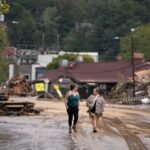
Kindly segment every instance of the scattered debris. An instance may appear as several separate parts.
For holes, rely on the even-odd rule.
[[[150,104],[150,99],[148,98],[145,98],[141,99],[142,104]]]
[[[0,86],[0,101],[8,101],[9,98],[8,91],[5,85],[1,85],[3,86]]]
[[[29,85],[28,81],[26,81],[26,80],[21,74],[20,76],[16,76],[12,78],[6,82],[6,85],[8,92],[9,95],[14,95],[23,96],[23,97],[28,95],[32,90],[30,86]]]
[[[26,115],[33,115],[38,114],[41,112],[39,111],[34,109],[34,103],[30,102],[14,102],[12,101],[6,102],[2,101],[4,102],[0,102],[0,115],[6,115],[10,116],[11,115],[15,116]]]
[[[113,102],[117,102],[121,100],[123,104],[150,104],[150,99],[149,101],[150,93],[150,70],[143,70],[145,71],[136,72],[135,74],[136,78],[135,83],[135,97],[133,97],[133,82],[130,78],[129,80],[125,82],[126,81],[121,81],[113,88],[109,94],[109,98],[114,100],[113,101]]]

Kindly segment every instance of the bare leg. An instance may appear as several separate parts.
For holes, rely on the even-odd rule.
[[[93,128],[93,132],[97,132],[96,129],[97,123],[97,119],[98,118],[94,117],[92,119],[91,117]]]
[[[99,118],[98,116],[96,119],[96,129],[98,130]]]
[[[98,127],[99,119],[99,117],[97,117],[96,122],[96,127]]]
[[[93,117],[91,119],[93,127],[94,129],[96,126],[96,119],[97,118]]]
[[[94,117],[93,122],[93,127],[96,128],[97,126],[97,121],[96,117]]]

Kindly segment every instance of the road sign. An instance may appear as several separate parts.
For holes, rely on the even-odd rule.
[[[43,92],[45,90],[44,85],[44,83],[37,83],[35,84],[36,92]]]

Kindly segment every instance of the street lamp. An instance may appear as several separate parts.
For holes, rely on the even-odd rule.
[[[19,24],[19,22],[17,21],[12,21],[12,24]]]
[[[115,44],[114,42],[113,47],[115,51],[114,53],[116,54],[114,55],[117,56],[116,58],[115,56],[115,59],[119,56],[118,55],[120,51],[120,36],[117,36],[113,37],[113,40],[115,40]]]
[[[135,78],[134,74],[135,70],[134,65],[134,51],[133,38],[133,32],[136,30],[133,28],[130,29],[131,33],[131,60],[132,70],[132,74],[133,86],[132,84],[133,94],[132,92],[133,96],[134,98],[135,96]]]
[[[41,25],[42,35],[42,47],[44,50],[45,46],[45,24],[43,24]]]
[[[118,41],[117,44],[118,42],[117,47],[119,51],[120,49],[120,38],[121,37],[117,36],[112,38],[117,41]]]
[[[112,39],[118,40],[121,38],[118,36],[117,36]]]

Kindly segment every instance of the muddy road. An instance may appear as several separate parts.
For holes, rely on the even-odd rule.
[[[51,101],[39,101],[31,99],[27,99],[36,103],[35,107],[40,109],[43,111],[37,116],[22,116],[18,117],[12,116],[0,116],[0,150],[150,150],[150,106],[134,106],[112,105],[106,105],[105,112],[103,117],[99,123],[99,133],[92,133],[92,126],[90,120],[86,111],[87,109],[84,102],[81,103],[80,112],[80,116],[78,124],[78,132],[69,134],[68,131],[67,121],[67,117],[65,109],[63,102]],[[25,98],[14,98],[21,101],[28,100]]]

